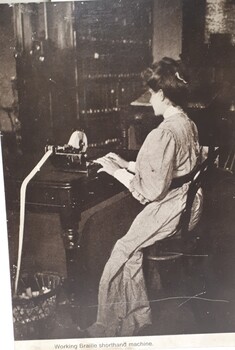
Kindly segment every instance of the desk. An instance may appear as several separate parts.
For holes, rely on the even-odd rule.
[[[80,245],[80,237],[78,233],[79,221],[83,211],[93,207],[99,203],[106,200],[123,191],[127,191],[124,186],[112,177],[104,173],[98,175],[90,176],[86,173],[70,172],[66,172],[54,167],[51,163],[49,158],[47,162],[35,176],[28,185],[26,197],[26,209],[31,211],[48,212],[54,212],[59,214],[61,226],[63,230],[63,241],[66,254],[67,279],[68,291],[71,303],[78,299],[80,294],[79,287],[79,281],[80,275],[79,266],[80,253],[82,248]],[[24,157],[24,159],[18,159],[14,163],[14,170],[5,176],[5,182],[7,209],[19,209],[19,201],[20,187],[23,179],[30,171],[40,158],[32,157]],[[100,154],[108,152],[104,149]]]

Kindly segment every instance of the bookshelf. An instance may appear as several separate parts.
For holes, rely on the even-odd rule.
[[[87,133],[89,147],[103,147],[110,146],[120,148],[125,144],[126,131],[123,117],[125,108],[143,92],[141,73],[152,61],[152,0],[94,0],[84,1],[14,5],[15,18],[17,74],[22,132],[26,144],[33,143],[37,149],[43,147],[47,140],[60,144],[65,143],[74,129],[82,129]]]
[[[90,146],[112,145],[116,147],[122,147],[125,136],[125,131],[121,122],[123,109],[131,103],[142,91],[141,72],[152,61],[152,1],[134,0],[110,1],[105,0],[97,2],[77,2],[75,9],[75,22],[78,71],[79,109],[81,122],[91,141]]]

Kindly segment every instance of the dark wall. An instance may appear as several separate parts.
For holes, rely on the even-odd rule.
[[[154,0],[153,17],[153,25],[154,29],[153,36],[153,56],[154,60],[159,60],[164,56],[168,56],[173,58],[178,59],[182,49],[182,0]]]
[[[13,101],[13,97],[11,87],[11,77],[15,76],[15,71],[14,48],[14,35],[12,13],[12,7],[6,4],[1,4],[0,7],[0,63],[1,61],[0,68],[0,106],[11,106]]]

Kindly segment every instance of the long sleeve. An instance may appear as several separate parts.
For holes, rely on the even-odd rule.
[[[116,179],[129,189],[130,187],[130,183],[133,178],[134,178],[134,174],[131,173],[124,169],[119,169],[115,171],[114,176]]]
[[[130,161],[128,165],[127,171],[126,169],[121,169],[117,170],[114,174],[114,177],[125,186],[129,189],[130,187],[130,183],[134,176],[135,170],[136,162],[132,161]]]
[[[135,175],[131,181],[129,189],[134,197],[144,204],[148,202],[162,199],[168,191],[173,177],[173,172],[176,153],[176,144],[173,135],[171,131],[158,128],[152,131],[147,137],[138,155],[136,163]]]
[[[132,173],[134,174],[135,172],[136,162],[134,161],[130,161],[128,165],[128,166],[127,170]]]

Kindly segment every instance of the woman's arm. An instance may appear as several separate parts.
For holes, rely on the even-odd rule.
[[[158,200],[164,197],[169,189],[173,176],[173,172],[176,156],[176,145],[174,137],[170,131],[162,129],[154,129],[147,137],[141,149],[137,158],[135,175],[130,182],[130,186],[129,188],[133,196],[143,204],[151,201]]]
[[[130,189],[130,183],[133,179],[134,178],[134,174],[130,172],[129,172],[125,169],[119,169],[117,170],[116,170],[113,176],[120,182],[129,189]]]
[[[135,174],[136,162],[134,161],[129,161],[128,165],[127,170],[132,173]]]
[[[102,168],[97,171],[99,172],[105,172],[113,176],[127,187],[131,191],[133,196],[143,204],[163,198],[169,189],[172,179],[173,170],[176,154],[176,147],[174,138],[171,132],[160,129],[154,129],[147,137],[142,147],[141,148],[137,158],[137,162],[133,162],[135,174],[132,173],[120,167],[113,158],[107,155],[107,156],[97,159],[96,162],[102,165]]]
[[[96,160],[95,162],[100,164],[104,167],[100,169],[99,168],[98,172],[105,172],[113,176],[124,185],[129,189],[130,181],[133,179],[135,171],[135,164],[137,164],[133,161],[128,162],[115,153],[108,153],[107,155],[103,157]]]

